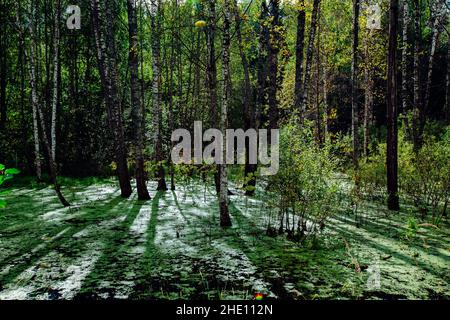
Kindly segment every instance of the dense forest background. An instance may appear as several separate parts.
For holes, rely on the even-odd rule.
[[[358,228],[366,222],[367,203],[375,203],[379,213],[386,208],[406,214],[392,219],[405,227],[402,238],[411,239],[420,228],[448,230],[447,218],[450,183],[450,37],[448,27],[449,2],[442,0],[160,0],[0,0],[0,145],[1,181],[7,188],[24,183],[33,187],[51,185],[62,208],[74,206],[73,182],[89,178],[107,179],[114,176],[122,198],[132,198],[136,189],[138,200],[160,199],[160,192],[191,189],[206,193],[193,185],[213,186],[218,204],[214,209],[215,222],[224,227],[239,222],[233,196],[255,197],[264,203],[265,234],[269,237],[284,235],[291,241],[301,243],[330,226],[329,220],[341,209],[354,216],[353,222]],[[194,132],[194,121],[203,121],[203,128],[280,129],[280,164],[278,174],[271,176],[260,176],[260,165],[249,164],[247,143],[246,163],[238,165],[178,164],[171,161],[171,133],[179,127]]]

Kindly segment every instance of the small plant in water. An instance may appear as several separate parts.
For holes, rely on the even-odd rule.
[[[413,240],[416,236],[419,226],[415,217],[410,216],[407,220],[407,222],[405,226],[405,229],[402,236],[405,240],[409,241]]]

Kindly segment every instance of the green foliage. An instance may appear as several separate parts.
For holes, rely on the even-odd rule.
[[[281,130],[280,143],[280,168],[277,175],[268,177],[268,190],[273,194],[272,201],[274,206],[279,208],[280,212],[278,219],[280,232],[286,231],[300,241],[308,234],[312,234],[321,229],[331,212],[332,205],[336,203],[338,191],[338,186],[333,177],[336,167],[336,162],[330,154],[330,147],[329,143],[322,147],[318,146],[314,140],[313,134],[310,129],[301,129],[295,124],[288,124]]]
[[[14,168],[10,168],[6,169],[5,165],[1,164],[0,165],[0,186],[2,185],[7,181],[12,179],[14,175],[19,174],[20,170]],[[5,200],[1,199],[0,200],[0,208],[5,208],[7,204]],[[0,196],[4,196],[4,195],[8,194],[9,190],[3,190],[0,192]]]
[[[405,229],[402,234],[402,238],[403,238],[408,241],[409,241],[413,240],[416,236],[419,226],[417,221],[415,217],[411,216],[407,219],[407,221],[405,227]]]
[[[448,203],[450,184],[450,150],[449,127],[439,140],[431,137],[426,138],[422,147],[416,152],[414,151],[413,144],[405,139],[404,133],[399,134],[398,156],[399,193],[406,200],[411,200],[421,213],[423,218],[428,211],[432,212],[433,218],[438,218],[446,213],[446,203]],[[376,152],[367,158],[362,160],[360,164],[359,178],[361,187],[366,196],[373,197],[385,197],[386,181],[386,143],[379,143]]]

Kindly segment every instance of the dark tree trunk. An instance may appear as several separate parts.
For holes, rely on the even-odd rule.
[[[445,114],[446,124],[450,123],[450,32],[447,36],[447,55],[446,59],[447,63],[446,86],[446,95],[445,110]]]
[[[397,105],[398,101],[397,96],[397,43],[398,19],[398,0],[390,0],[389,29],[388,69],[387,82],[387,124],[388,128],[387,139],[387,153],[386,157],[387,169],[387,184],[388,198],[387,202],[389,210],[399,210],[398,181],[398,157],[397,150],[398,146],[397,117]]]
[[[115,58],[115,44],[113,22],[115,20],[112,14],[112,8],[113,4],[109,1],[105,2],[104,18],[102,14],[103,9],[99,5],[99,0],[90,0],[92,12],[93,29],[96,43],[98,63],[103,92],[104,100],[107,109],[109,125],[114,137],[113,147],[117,166],[117,173],[122,197],[126,198],[130,196],[132,191],[127,164],[127,153],[125,143],[121,104],[119,96],[118,79],[117,68]]]
[[[296,49],[296,53],[295,76],[295,87],[294,91],[295,97],[295,108],[300,114],[300,121],[303,121],[303,116],[301,108],[302,97],[303,93],[302,91],[303,87],[303,74],[304,52],[305,26],[305,16],[304,0],[301,0],[299,5],[301,6],[298,13],[297,18]]]
[[[269,46],[268,55],[269,72],[268,77],[268,87],[267,87],[269,111],[269,129],[274,129],[278,128],[279,114],[277,97],[278,81],[278,56],[280,40],[279,29],[280,24],[279,9],[279,0],[270,0],[270,6],[271,22]]]
[[[316,33],[317,25],[318,14],[320,2],[320,0],[314,0],[313,4],[313,8],[309,33],[309,37],[307,50],[306,59],[305,75],[303,85],[303,94],[301,106],[301,114],[305,114],[306,109],[308,101],[308,92],[309,90],[311,73],[313,57],[314,45]]]
[[[141,96],[139,82],[139,68],[138,45],[138,34],[136,10],[136,0],[127,0],[129,39],[129,58],[130,82],[132,117],[134,137],[134,141],[135,171],[137,191],[139,200],[146,200],[150,199],[146,184],[144,168],[143,147],[143,138],[144,134],[142,125],[143,121],[142,106]]]
[[[6,15],[9,11],[5,8],[7,4],[2,0],[0,2],[0,53],[1,51],[0,58],[0,131],[5,129],[7,114],[6,89],[7,85],[7,77],[8,73],[7,66],[8,64],[7,59],[8,55],[7,50],[7,26],[6,22],[7,18]]]
[[[359,20],[360,4],[360,0],[353,0],[353,33],[352,56],[352,87],[351,99],[352,111],[352,133],[353,153],[352,155],[353,165],[356,169],[358,167],[359,155],[359,119],[358,96],[358,55],[359,33]]]
[[[251,84],[249,66],[247,58],[245,54],[242,41],[241,28],[242,19],[241,21],[239,10],[236,3],[236,0],[233,0],[235,21],[236,23],[236,36],[238,44],[240,57],[241,59],[244,75],[244,123],[245,129],[255,128],[255,105],[253,93],[254,89]],[[257,164],[249,164],[249,152],[250,146],[248,140],[246,140],[246,162],[244,170],[245,178],[243,187],[246,195],[250,196],[254,195],[256,183],[256,176]]]

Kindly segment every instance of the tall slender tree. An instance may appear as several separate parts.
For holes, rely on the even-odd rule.
[[[155,162],[156,160],[158,185],[157,188],[158,191],[166,191],[167,187],[165,179],[165,170],[162,162],[164,161],[161,125],[162,109],[162,87],[161,64],[161,49],[160,45],[161,25],[160,19],[161,11],[161,0],[155,0],[151,2],[151,23],[152,33],[151,37],[152,55],[152,69],[153,73],[152,86],[153,112],[153,126],[154,158]]]
[[[305,4],[304,0],[299,1],[299,6],[297,16],[296,44],[295,51],[296,55],[295,70],[295,86],[294,90],[295,96],[295,106],[297,111],[301,113],[301,106],[303,94],[303,75],[304,53],[305,27],[306,16],[305,11]],[[303,118],[304,114],[300,114],[300,118]]]
[[[420,147],[422,138],[422,133],[421,126],[423,114],[423,110],[421,89],[420,58],[422,38],[421,37],[421,9],[420,0],[414,0],[414,42],[413,65],[413,105],[414,103],[413,112],[413,140],[414,146],[416,150]]]
[[[36,128],[37,142],[39,145],[38,122],[41,129],[42,139],[48,155],[50,176],[53,186],[58,198],[63,206],[71,206],[62,193],[57,178],[57,167],[55,159],[53,157],[52,147],[47,134],[47,128],[45,124],[45,117],[41,107],[42,104],[39,98],[37,84],[36,62],[35,49],[36,45],[35,41],[34,26],[34,22],[33,15],[34,11],[32,8],[28,25],[28,29],[31,41],[29,48],[29,69],[30,83],[32,99],[33,111],[36,123]],[[60,37],[55,35],[54,41],[58,42]],[[55,16],[55,24],[59,24],[59,19]],[[56,120],[52,120],[52,129],[56,124]],[[55,63],[59,64],[58,58],[55,58]],[[57,17],[59,12],[54,12]],[[58,96],[57,91],[54,97]],[[56,50],[54,54],[58,54]],[[57,73],[53,76],[57,77]]]
[[[406,131],[408,135],[412,136],[410,131],[409,120],[407,114],[409,107],[410,102],[409,87],[409,70],[408,65],[409,49],[408,34],[410,22],[409,5],[407,0],[403,0],[403,18],[402,41],[402,61],[401,65],[402,75],[402,88],[401,92],[402,104],[402,113],[403,121]]]
[[[250,69],[248,60],[244,50],[244,44],[242,39],[241,28],[242,21],[236,0],[232,0],[234,16],[235,17],[236,31],[235,33],[238,45],[244,76],[244,82],[243,89],[244,97],[243,101],[244,107],[244,123],[245,129],[255,128],[255,109],[254,88],[251,83],[250,74]],[[245,156],[246,162],[244,170],[245,176],[244,187],[246,195],[250,196],[254,195],[256,183],[256,175],[257,165],[249,163],[250,144],[248,139],[246,139],[246,152]]]
[[[222,102],[220,116],[220,123],[221,131],[225,132],[227,125],[227,118],[228,108],[230,101],[230,90],[229,85],[231,80],[230,79],[230,26],[232,9],[231,4],[231,0],[225,0],[224,6],[223,8],[224,16],[222,40],[222,79],[223,83],[222,88]],[[228,199],[228,184],[227,177],[226,154],[226,135],[224,135],[222,145],[222,162],[219,166],[220,180],[219,201],[220,211],[220,225],[223,227],[231,226],[231,219],[229,214]]]
[[[386,155],[387,171],[387,186],[388,196],[387,205],[390,210],[399,210],[398,183],[398,150],[397,105],[398,101],[397,96],[397,77],[398,73],[397,68],[397,43],[398,21],[398,0],[390,0],[389,21],[389,37],[388,60],[387,89],[387,124],[388,128],[387,137],[387,151]]]
[[[121,192],[121,196],[126,198],[130,196],[132,191],[127,163],[127,152],[125,142],[121,101],[119,95],[118,72],[117,72],[114,30],[113,24],[115,20],[112,12],[113,8],[114,2],[109,0],[102,2],[103,6],[101,6],[99,0],[90,0],[92,15],[92,22],[95,41],[96,42],[98,66],[103,90],[103,97],[107,110],[110,129],[114,138],[113,144],[115,159]]]
[[[150,199],[146,184],[144,168],[143,147],[144,134],[143,129],[143,118],[141,96],[139,82],[139,67],[138,44],[138,31],[136,7],[136,0],[127,0],[128,19],[129,41],[129,58],[130,80],[131,101],[132,111],[132,117],[134,137],[135,174],[137,191],[139,200],[146,200]]]
[[[352,58],[352,91],[351,95],[352,115],[352,139],[353,151],[352,158],[354,168],[358,167],[359,155],[359,119],[358,96],[358,57],[359,35],[359,22],[360,4],[360,0],[353,0],[353,27]]]
[[[313,8],[310,27],[308,45],[306,55],[306,59],[305,74],[303,84],[303,93],[301,107],[301,114],[305,113],[308,101],[308,93],[310,85],[311,72],[312,68],[314,46],[317,28],[318,12],[319,10],[320,0],[314,0],[313,4]]]

